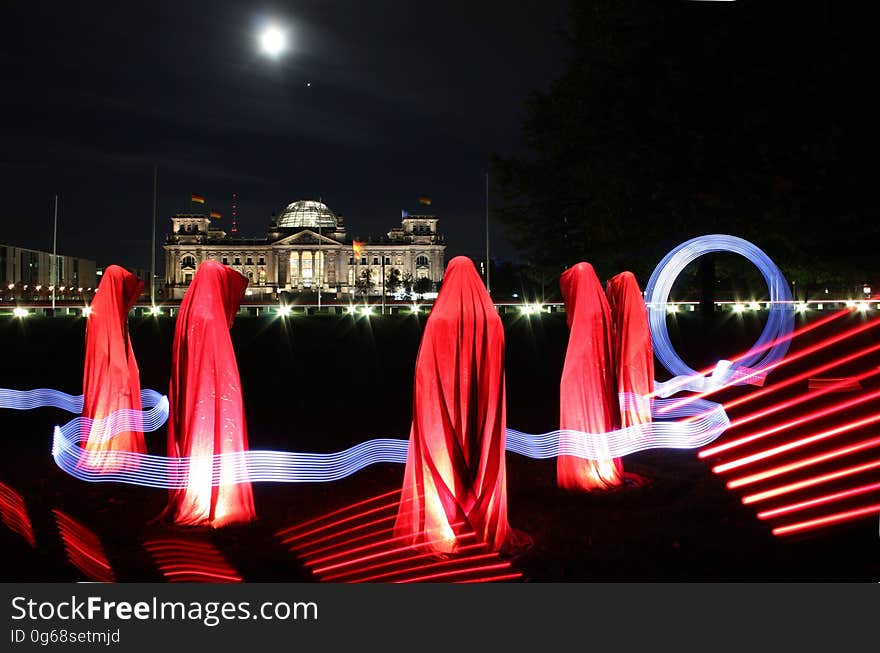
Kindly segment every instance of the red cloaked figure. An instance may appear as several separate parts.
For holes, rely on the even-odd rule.
[[[393,534],[403,542],[437,553],[455,552],[458,536],[471,531],[493,550],[500,550],[512,533],[507,520],[505,451],[506,423],[504,359],[504,334],[500,318],[472,262],[467,257],[455,257],[448,265],[441,290],[427,321],[416,364],[412,424],[401,501]]]
[[[600,445],[605,441],[598,435],[619,429],[620,420],[612,342],[612,321],[606,295],[590,263],[581,262],[564,272],[560,279],[570,334],[560,386],[560,429],[570,429],[597,435],[596,440]],[[573,456],[557,456],[558,483],[560,487],[573,490],[608,489],[623,484],[622,467],[619,459],[614,459],[609,455],[594,461]]]
[[[654,379],[654,359],[646,306],[635,276],[630,272],[622,272],[607,282],[606,293],[612,317],[612,330],[618,392],[622,396],[620,404],[621,425],[625,427],[652,422],[651,397]]]
[[[252,521],[256,518],[250,481],[237,483],[236,473],[242,470],[242,460],[225,458],[212,468],[213,456],[248,451],[248,441],[240,379],[229,331],[248,283],[244,276],[215,261],[206,261],[200,265],[182,301],[176,323],[169,393],[170,413],[168,423],[168,456],[173,457],[190,457],[186,487],[171,490],[169,503],[162,516],[178,525],[204,525],[218,527],[231,523]]]
[[[136,421],[133,430],[112,435],[104,419],[116,411],[126,409],[138,411],[142,409],[138,366],[132,349],[127,326],[128,314],[142,292],[144,283],[134,275],[118,265],[109,265],[104,272],[91,305],[87,321],[83,389],[83,417],[99,420],[83,431],[85,452],[79,460],[79,466],[101,470],[116,470],[125,466],[116,452],[146,453],[143,433],[138,430]]]

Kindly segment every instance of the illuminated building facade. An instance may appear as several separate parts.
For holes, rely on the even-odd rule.
[[[380,294],[382,269],[387,277],[397,270],[401,278],[428,279],[434,287],[443,277],[445,247],[444,238],[437,231],[438,218],[434,215],[403,215],[400,226],[392,228],[384,237],[363,239],[359,253],[355,255],[353,241],[347,234],[343,218],[320,201],[300,200],[289,205],[271,221],[265,238],[243,238],[229,235],[223,230],[213,228],[209,215],[186,213],[172,215],[172,233],[167,236],[165,246],[165,280],[168,299],[181,299],[199,264],[207,260],[219,261],[246,276],[249,281],[249,293],[255,298],[269,299],[281,292],[312,292],[318,289],[340,297],[355,295],[358,279],[361,283],[360,294],[366,289],[372,294]]]
[[[0,281],[5,292],[14,292],[16,296],[31,296],[36,291],[47,292],[52,283],[52,253],[9,245],[0,244]],[[96,261],[58,254],[55,258],[57,265],[56,275],[58,286],[75,292],[81,287],[90,291],[96,287]]]

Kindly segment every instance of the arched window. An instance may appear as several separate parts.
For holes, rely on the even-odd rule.
[[[195,268],[196,264],[195,256],[190,255],[185,255],[181,260],[181,268]]]
[[[427,256],[423,255],[419,255],[416,259],[416,265],[419,266],[428,266],[429,264],[429,260]]]

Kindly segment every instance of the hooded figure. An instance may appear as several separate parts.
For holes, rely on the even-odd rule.
[[[180,525],[207,525],[216,527],[235,522],[249,522],[256,518],[250,482],[235,483],[237,470],[242,471],[241,460],[224,459],[212,470],[213,456],[248,451],[248,441],[240,379],[229,332],[248,282],[242,275],[216,261],[206,261],[200,265],[181,303],[175,330],[169,394],[168,453],[169,457],[191,457],[185,488],[171,490],[169,503],[162,516]]]
[[[597,435],[619,429],[620,419],[611,335],[612,331],[611,313],[602,287],[591,265],[583,261],[564,272],[560,279],[570,334],[560,386],[560,429],[570,429]],[[596,461],[572,456],[557,456],[558,483],[560,487],[573,490],[590,490],[611,488],[623,484],[622,467],[619,459],[613,459],[609,456]],[[604,439],[597,436],[596,440],[600,447]]]
[[[144,284],[135,275],[116,265],[106,267],[91,305],[86,328],[85,359],[83,381],[83,417],[101,421],[117,410],[127,409],[138,411],[142,409],[138,366],[132,349],[127,326],[128,313],[141,294]],[[132,424],[132,430],[112,435],[105,423],[100,421],[83,430],[85,452],[79,462],[80,466],[98,470],[116,470],[122,467],[122,461],[114,457],[114,452],[146,453],[144,437],[137,423]]]
[[[618,392],[620,396],[621,426],[625,427],[652,422],[651,400],[654,378],[654,359],[646,306],[635,277],[631,272],[622,272],[608,281],[606,292],[613,323],[613,342]]]
[[[506,502],[505,442],[506,430],[504,356],[504,334],[500,318],[472,262],[467,257],[455,257],[448,265],[441,290],[427,321],[416,364],[412,422],[402,495],[393,535],[403,541],[437,553],[455,552],[458,536],[470,532],[493,550],[499,550],[510,535]]]

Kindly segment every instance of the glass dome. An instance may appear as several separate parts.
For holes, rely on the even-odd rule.
[[[308,200],[300,200],[288,205],[280,215],[277,221],[277,228],[283,228],[336,229],[338,224],[336,215],[324,204],[318,201]]]

